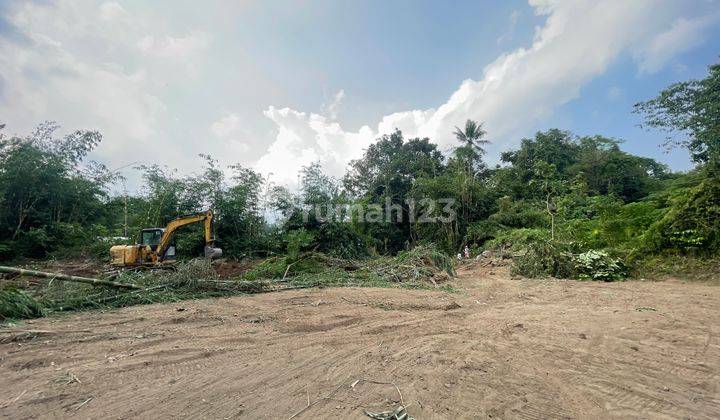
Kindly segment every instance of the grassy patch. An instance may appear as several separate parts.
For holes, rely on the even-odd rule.
[[[720,285],[720,257],[704,258],[669,254],[671,255],[651,256],[636,262],[635,267],[631,274],[635,278],[661,280],[668,277],[672,277],[687,281],[710,283],[711,284]]]

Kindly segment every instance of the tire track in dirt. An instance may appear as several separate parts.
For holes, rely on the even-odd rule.
[[[286,418],[337,388],[332,398],[320,401],[300,417],[360,417],[362,407],[378,411],[395,406],[400,398],[394,385],[374,383],[395,383],[415,418],[474,418],[486,416],[523,419],[609,417],[636,418],[720,418],[718,391],[720,348],[711,338],[720,335],[720,288],[695,284],[626,282],[615,284],[545,280],[511,280],[502,272],[491,276],[470,267],[454,283],[459,293],[389,289],[322,289],[134,307],[102,313],[92,312],[33,321],[33,329],[70,330],[81,324],[92,332],[75,332],[0,345],[0,388],[13,391],[0,404],[4,417],[48,417],[72,415],[81,418],[113,417],[256,418]],[[58,381],[71,371],[81,382]],[[637,307],[658,308],[650,312],[637,311]]]

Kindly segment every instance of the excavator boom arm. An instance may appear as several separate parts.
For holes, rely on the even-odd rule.
[[[203,221],[204,225],[205,243],[207,247],[214,242],[212,235],[212,225],[213,213],[209,209],[208,211],[181,217],[170,222],[167,225],[156,252],[161,260],[170,244],[171,239],[176,230],[181,227],[187,225]]]

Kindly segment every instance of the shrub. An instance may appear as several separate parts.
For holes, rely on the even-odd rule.
[[[44,315],[44,310],[41,304],[34,298],[23,291],[13,288],[8,288],[0,291],[0,320],[4,321],[6,320],[15,319],[36,318]]]
[[[164,275],[162,279],[175,286],[191,286],[201,280],[216,279],[219,277],[213,267],[211,261],[205,258],[197,258],[187,261],[178,263],[175,270],[170,271]]]
[[[691,254],[704,255],[716,255],[720,249],[720,195],[720,180],[715,178],[708,178],[699,185],[684,191],[680,190],[673,205],[663,218],[654,223],[643,237],[644,251],[652,253],[669,249]]]
[[[434,271],[444,271],[450,276],[454,276],[455,274],[452,258],[446,254],[438,250],[435,245],[419,245],[408,251],[401,251],[392,261],[398,266],[428,267]]]
[[[569,250],[571,247],[565,244],[545,238],[539,238],[536,240],[522,245],[522,249],[514,259],[512,269],[512,274],[520,275],[531,278],[551,276],[563,278],[569,277],[573,274],[572,254]]]
[[[288,264],[285,257],[271,257],[264,260],[250,269],[242,276],[244,280],[273,279],[282,277],[286,269]]]
[[[11,242],[7,241],[5,242],[0,242],[0,261],[4,261],[9,260],[15,257],[15,253],[13,251],[13,245]]]
[[[521,200],[513,201],[505,200],[501,199],[500,206],[500,210],[496,213],[490,216],[489,220],[498,224],[511,228],[539,228],[549,226],[549,217],[542,203]]]
[[[351,224],[340,222],[329,222],[321,225],[315,234],[317,242],[319,245],[318,250],[330,255],[342,258],[355,258],[366,257],[368,254],[368,244],[364,237],[357,233]]]
[[[627,270],[623,263],[617,258],[613,258],[605,251],[590,250],[572,257],[574,276],[581,279],[585,279],[609,281],[620,280],[627,276]]]
[[[485,249],[499,250],[522,251],[526,249],[529,246],[540,241],[544,241],[549,240],[549,232],[545,229],[531,229],[523,228],[521,229],[512,229],[498,232],[495,238],[489,241],[485,245]]]
[[[494,238],[502,228],[502,226],[496,222],[489,220],[482,220],[475,222],[468,226],[464,241],[469,244],[474,244],[479,246]]]
[[[310,232],[303,228],[301,228],[296,230],[290,231],[286,234],[288,257],[293,260],[297,260],[299,258],[300,252],[306,249],[314,244],[315,236]]]
[[[305,231],[312,235],[311,243],[306,244],[306,248],[312,247],[316,251],[342,258],[355,258],[368,256],[368,239],[362,235],[348,222],[325,220],[318,220],[313,212],[306,216],[299,210],[295,210],[283,225],[283,229],[286,233],[285,240],[289,247],[293,245],[290,243],[292,232]],[[290,247],[287,253],[291,253]]]

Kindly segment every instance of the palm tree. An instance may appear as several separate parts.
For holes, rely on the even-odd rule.
[[[456,126],[454,133],[457,139],[468,149],[475,150],[478,154],[483,155],[486,151],[480,146],[491,142],[482,138],[487,133],[482,128],[482,123],[478,123],[475,121],[468,119],[463,130]]]

